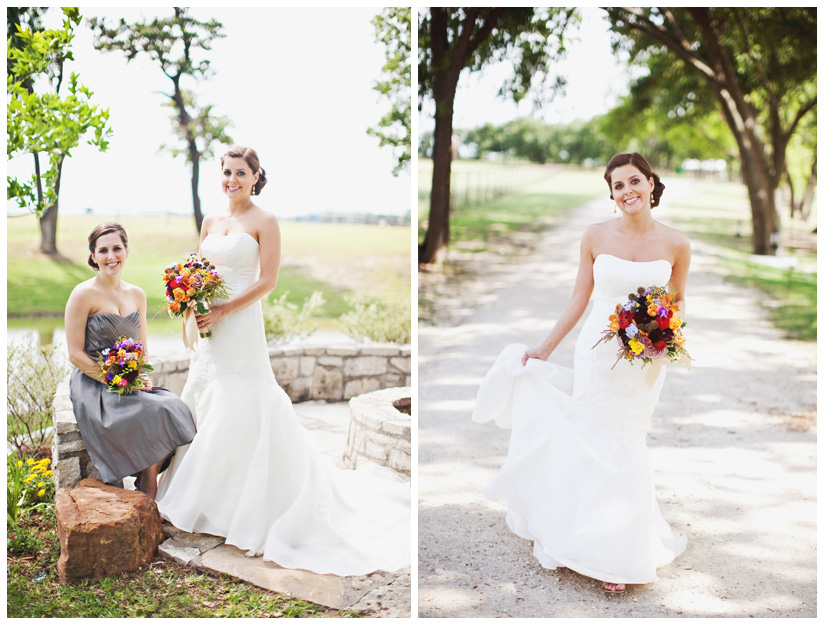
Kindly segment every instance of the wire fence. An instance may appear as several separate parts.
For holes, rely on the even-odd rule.
[[[457,161],[453,163],[451,174],[451,211],[459,211],[491,202],[505,196],[521,192],[531,185],[549,178],[559,170],[555,167],[546,165],[515,163],[490,163]],[[431,192],[432,172],[431,162],[420,162],[419,173],[419,189],[418,194],[419,206],[425,206],[429,204]]]

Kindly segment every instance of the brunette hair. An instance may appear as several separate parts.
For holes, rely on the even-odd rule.
[[[647,179],[654,178],[654,187],[651,194],[651,209],[657,206],[665,188],[665,184],[661,183],[659,175],[653,172],[651,166],[643,156],[638,153],[623,153],[615,155],[611,158],[606,168],[604,176],[610,190],[610,200],[614,199],[613,197],[611,179],[612,171],[617,168],[626,165],[634,165]]]
[[[88,259],[88,263],[96,272],[100,269],[98,264],[94,262],[93,257],[97,240],[103,236],[114,232],[118,233],[123,243],[124,247],[128,248],[128,236],[123,226],[115,222],[103,222],[95,227],[90,234],[88,238],[90,254]]]
[[[260,165],[258,156],[254,149],[247,147],[234,145],[229,147],[227,151],[221,156],[221,166],[223,167],[225,157],[243,158],[254,174],[258,172],[259,176],[257,183],[253,187],[251,193],[254,196],[258,196],[267,182],[265,171]]]

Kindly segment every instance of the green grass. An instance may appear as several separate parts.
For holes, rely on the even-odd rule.
[[[149,567],[139,572],[73,584],[62,584],[56,577],[56,563],[59,557],[59,543],[55,534],[53,515],[29,516],[24,522],[39,538],[42,548],[36,555],[7,556],[7,618],[45,617],[102,618],[150,617],[222,617],[245,618],[270,617],[360,617],[354,611],[335,611],[288,596],[269,592],[227,576],[214,577],[192,568],[181,567],[165,562],[160,566]],[[44,581],[36,583],[32,580],[37,573],[44,570],[48,571]]]
[[[720,181],[690,180],[690,193],[676,197],[669,204],[669,217],[693,240],[700,240],[712,245],[717,251],[719,272],[729,281],[758,288],[765,294],[764,304],[774,324],[785,331],[789,337],[806,341],[816,341],[817,331],[816,299],[817,291],[816,255],[816,236],[811,234],[812,225],[782,216],[782,226],[785,239],[785,254],[798,260],[797,270],[774,267],[759,261],[752,255],[750,208],[746,190],[741,184]]]
[[[537,232],[542,230],[565,210],[576,207],[593,198],[608,193],[600,172],[576,169],[550,168],[520,163],[491,163],[480,161],[458,161],[453,164],[452,185],[462,180],[481,185],[485,177],[490,177],[503,181],[507,179],[507,170],[513,172],[515,183],[508,187],[501,181],[502,195],[488,201],[470,205],[463,204],[462,198],[474,195],[464,182],[463,197],[454,200],[450,223],[451,247],[458,247],[466,251],[480,251],[489,249],[488,241],[516,232]],[[422,159],[419,164],[419,241],[423,241],[427,216],[429,211],[429,188],[432,163]],[[457,185],[462,191],[462,182]]]
[[[285,221],[281,222],[282,238],[282,265],[276,294],[290,291],[289,301],[299,303],[314,290],[323,291],[327,303],[319,315],[334,318],[347,309],[345,298],[353,293],[353,280],[332,280],[342,276],[342,268],[351,273],[354,268],[364,274],[363,281],[376,296],[410,296],[410,233],[408,228],[341,224],[314,224]],[[70,262],[58,263],[38,253],[39,229],[35,217],[29,216],[7,218],[7,310],[9,316],[62,315],[69,294],[76,284],[93,276],[94,272],[87,264],[88,234],[95,225],[109,218],[91,215],[61,217],[58,222],[58,249]],[[129,234],[130,255],[123,274],[124,280],[139,286],[147,293],[150,318],[163,298],[163,289],[160,277],[165,266],[197,250],[198,242],[192,217],[176,216],[118,217]],[[300,268],[309,262],[315,267],[326,268],[325,281]],[[359,257],[368,257],[370,262],[359,263]]]

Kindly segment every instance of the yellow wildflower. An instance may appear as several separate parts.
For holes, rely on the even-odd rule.
[[[17,463],[17,467],[20,468],[23,466],[23,462],[22,460],[18,460]]]
[[[113,384],[119,384],[121,380],[121,376],[119,375],[115,375],[112,381]]]
[[[40,489],[37,494],[39,496],[37,497],[42,497],[45,493],[45,489]]]
[[[641,353],[644,349],[644,345],[640,342],[634,339],[631,339],[628,344],[632,352],[637,355]]]
[[[45,483],[42,482],[42,481],[37,484],[38,489],[39,488],[41,488],[45,487]]]
[[[33,465],[35,462],[32,458],[28,458],[26,461],[26,464],[29,465]]]

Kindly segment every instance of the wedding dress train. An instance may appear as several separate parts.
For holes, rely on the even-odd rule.
[[[621,361],[613,367],[619,347],[614,340],[596,346],[617,303],[624,302],[638,286],[666,285],[672,270],[668,261],[634,262],[601,253],[595,260],[592,307],[576,344],[573,369],[532,358],[522,367],[526,345],[514,344],[505,348],[481,383],[473,416],[475,422],[495,421],[502,428],[512,428],[508,456],[497,477],[485,488],[484,495],[508,507],[506,522],[514,534],[533,542],[533,554],[546,569],[564,566],[595,579],[617,583],[647,583],[657,581],[656,569],[669,563],[685,549],[686,538],[673,530],[660,514],[645,436],[664,381],[665,366],[653,365],[642,370],[641,364]],[[651,366],[660,370],[648,375]]]
[[[258,301],[211,326],[212,337],[199,342],[191,361],[188,379],[181,396],[195,415],[198,433],[184,454],[178,453],[169,471],[162,474],[157,501],[161,515],[182,530],[207,533],[225,537],[227,542],[287,568],[342,575],[361,575],[377,570],[394,571],[410,565],[410,485],[387,468],[370,465],[354,470],[341,470],[321,454],[296,416],[291,401],[276,382],[270,364],[264,332],[261,305]],[[232,294],[239,294],[257,279],[259,268],[259,247],[255,238],[244,232],[224,236],[208,235],[202,243],[202,252],[226,280]]]

